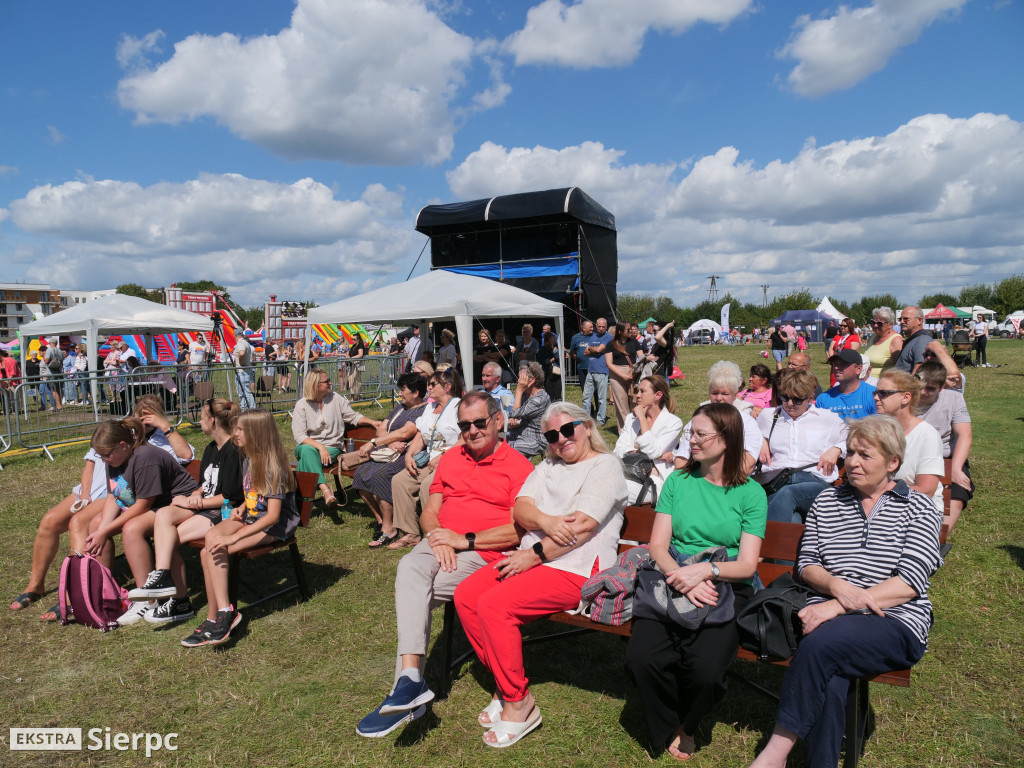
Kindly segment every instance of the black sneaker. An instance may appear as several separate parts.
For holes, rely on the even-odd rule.
[[[192,618],[195,614],[188,597],[182,598],[171,597],[152,611],[148,612],[143,616],[146,622],[157,624],[170,623]]]
[[[181,641],[181,645],[188,648],[202,646],[208,644],[209,640],[208,636],[210,631],[216,626],[216,622],[206,618],[193,632],[193,633]]]
[[[208,631],[208,637],[207,644],[212,645],[218,645],[224,643],[229,639],[231,631],[240,623],[242,616],[232,605],[229,609],[223,609],[217,612],[216,624],[212,630]]]
[[[177,590],[174,584],[169,570],[159,569],[150,572],[145,583],[141,586],[129,591],[128,598],[134,601],[149,601],[157,598],[172,597]]]

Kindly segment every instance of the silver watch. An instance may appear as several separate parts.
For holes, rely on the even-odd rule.
[[[717,581],[720,576],[720,570],[715,563],[711,563],[712,577],[712,581]]]

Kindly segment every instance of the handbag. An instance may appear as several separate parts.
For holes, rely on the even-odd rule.
[[[379,463],[389,463],[393,461],[401,455],[394,449],[388,446],[380,446],[375,448],[370,452],[369,457],[371,461]]]
[[[737,617],[741,646],[755,654],[760,661],[787,660],[794,654],[803,635],[802,623],[797,613],[806,606],[808,598],[816,593],[808,587],[795,581],[791,573],[783,573],[767,587],[753,596]]]
[[[650,492],[652,497],[652,504],[657,504],[657,493],[654,482],[651,476],[655,468],[654,461],[640,451],[635,450],[626,453],[622,458],[623,468],[625,478],[641,485],[641,489],[633,504],[642,504],[646,495]]]
[[[668,585],[664,575],[653,558],[649,558],[638,568],[633,608],[633,617],[651,619],[693,630],[699,629],[703,624],[714,625],[726,624],[735,618],[734,594],[731,583],[717,582],[718,602],[713,606],[697,606],[686,596]],[[726,547],[720,546],[708,548],[685,559],[671,546],[669,552],[680,566],[706,562],[721,562],[728,559]]]
[[[767,496],[771,496],[787,484],[790,478],[796,473],[815,466],[818,462],[812,462],[802,466],[782,469],[777,473],[767,476],[762,471],[762,462],[758,459],[751,477],[761,485]],[[780,414],[781,406],[775,411],[767,439],[770,451],[770,441]]]

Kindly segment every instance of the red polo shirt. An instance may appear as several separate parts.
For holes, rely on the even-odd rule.
[[[465,446],[456,446],[443,454],[430,487],[430,494],[441,493],[444,499],[438,516],[440,526],[461,534],[499,527],[512,523],[511,511],[520,488],[534,468],[530,461],[502,441],[491,455],[478,462],[472,458]],[[481,556],[489,563],[500,558],[500,551],[480,551]]]

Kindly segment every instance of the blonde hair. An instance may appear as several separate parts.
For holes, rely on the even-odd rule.
[[[241,412],[237,403],[220,398],[212,398],[203,403],[203,409],[207,411],[216,424],[222,431],[230,434]]]
[[[451,342],[454,342],[455,338],[455,334],[451,330],[446,328],[441,331],[441,338],[442,342],[446,345]]]
[[[544,431],[552,418],[559,415],[563,415],[574,421],[582,421],[590,426],[590,448],[598,453],[607,454],[612,452],[602,436],[599,426],[582,407],[574,403],[563,401],[559,401],[550,405],[542,416],[541,423],[541,430]],[[546,454],[548,458],[557,458],[550,444]]]
[[[132,415],[139,418],[145,415],[153,415],[165,418],[166,416],[162,399],[158,396],[154,394],[146,394],[137,399],[132,411]]]
[[[882,374],[879,378],[877,389],[888,389],[881,385],[883,380],[887,380],[892,381],[895,386],[894,388],[900,391],[910,393],[911,399],[909,406],[912,410],[917,406],[920,399],[921,382],[908,372],[896,369],[890,369]]]
[[[317,367],[312,367],[307,372],[303,381],[303,396],[305,400],[313,401],[317,399],[318,389],[321,375],[327,376],[330,381],[330,375],[325,371]]]
[[[882,414],[876,414],[848,422],[847,448],[849,449],[854,440],[860,440],[866,442],[876,448],[882,455],[887,463],[895,457],[900,461],[895,470],[889,474],[891,478],[902,464],[906,448],[906,441],[903,428],[894,417]]]
[[[282,442],[276,421],[270,412],[259,409],[244,411],[239,415],[237,423],[244,433],[244,445],[240,447],[240,451],[249,462],[249,471],[252,489],[262,495],[272,495],[295,490],[296,483],[289,459]]]

